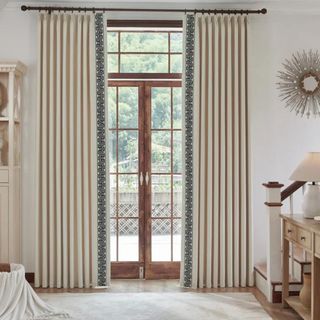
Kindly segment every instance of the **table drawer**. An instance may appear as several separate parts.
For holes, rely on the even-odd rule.
[[[299,227],[297,227],[297,233],[296,240],[300,245],[309,250],[313,249],[312,248],[312,236],[311,232],[310,232]]]
[[[290,223],[286,221],[284,221],[284,234],[285,232],[284,236],[289,239],[292,240],[296,240],[296,226],[295,226]]]
[[[0,183],[8,183],[9,181],[8,170],[0,170]]]

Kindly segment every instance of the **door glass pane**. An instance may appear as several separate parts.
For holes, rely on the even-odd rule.
[[[117,205],[117,188],[116,181],[117,176],[115,174],[111,174],[113,175],[110,175],[110,212],[110,216],[112,217],[116,217]]]
[[[173,178],[173,216],[176,217],[181,217],[182,213],[182,176],[180,175],[174,175]]]
[[[154,219],[152,222],[152,249],[151,247],[152,255],[152,261],[171,261],[171,219]]]
[[[115,219],[110,219],[110,231],[111,235],[110,240],[110,247],[111,261],[117,261],[117,225],[116,227],[117,220]]]
[[[181,259],[181,219],[174,219],[173,222],[173,261],[180,261]]]
[[[126,172],[127,173],[134,173],[138,172],[138,130],[119,130],[118,133],[118,171],[122,173]]]
[[[174,131],[173,134],[173,172],[176,173],[181,173],[182,171],[182,135],[181,131]]]
[[[152,88],[152,98],[151,102],[152,108],[152,116],[151,125],[152,129],[169,129],[171,126],[171,93],[170,88],[161,88]]]
[[[159,173],[171,173],[171,131],[153,131],[151,136],[152,142],[151,148],[152,156],[152,165],[151,163],[152,172]]]
[[[118,248],[119,254],[119,261],[139,261],[139,228],[138,219],[119,219],[119,250]]]
[[[139,195],[138,190],[139,192],[138,176],[137,174],[133,175],[118,175],[119,183],[119,192],[118,197],[119,205],[118,212],[119,216],[124,217],[138,217],[139,213],[139,201],[138,197]]]
[[[171,217],[171,176],[169,175],[163,176],[165,175],[152,175],[152,217]]]
[[[109,167],[110,172],[115,173],[117,169],[117,132],[113,130],[110,130],[109,133]]]
[[[182,89],[180,88],[174,88],[172,89],[173,93],[173,116],[172,114],[173,120],[173,128],[176,129],[181,129],[182,127]]]
[[[120,87],[118,92],[119,98],[118,96],[119,102],[118,106],[119,120],[119,128],[134,128],[134,129],[138,128],[138,87]]]
[[[116,87],[109,87],[108,90],[108,122],[109,128],[116,128],[116,113],[117,101],[117,97],[116,93],[117,89]]]

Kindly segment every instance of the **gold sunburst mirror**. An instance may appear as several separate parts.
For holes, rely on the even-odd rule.
[[[279,72],[278,76],[281,80],[277,84],[280,91],[280,98],[285,101],[286,105],[291,111],[295,111],[297,115],[299,114],[302,116],[306,115],[308,118],[312,115],[316,117],[320,116],[320,56],[318,51],[311,50],[308,52],[303,51],[302,53],[298,52],[293,54],[290,60],[286,59],[283,65],[283,70]]]

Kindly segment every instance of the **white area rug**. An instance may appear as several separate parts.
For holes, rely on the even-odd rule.
[[[174,320],[238,319],[252,319],[256,320],[265,319],[271,319],[251,293],[203,293],[180,292],[176,293],[84,293],[40,294],[41,298],[53,306],[65,311],[74,319],[81,320]]]

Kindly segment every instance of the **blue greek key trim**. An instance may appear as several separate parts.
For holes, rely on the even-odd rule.
[[[185,75],[185,231],[184,262],[184,269],[183,282],[185,287],[192,287],[192,261],[193,249],[192,245],[193,241],[193,112],[194,90],[194,52],[195,30],[195,19],[193,14],[191,15],[187,15],[186,20],[186,30]]]
[[[107,209],[106,178],[106,138],[105,125],[106,121],[105,114],[105,76],[104,41],[104,27],[103,14],[99,13],[95,15],[95,30],[96,62],[96,106],[97,110],[96,114],[97,124],[97,235],[98,249],[97,253],[98,259],[97,263],[98,265],[97,275],[98,281],[98,286],[107,286],[107,240],[108,242],[107,233]]]

